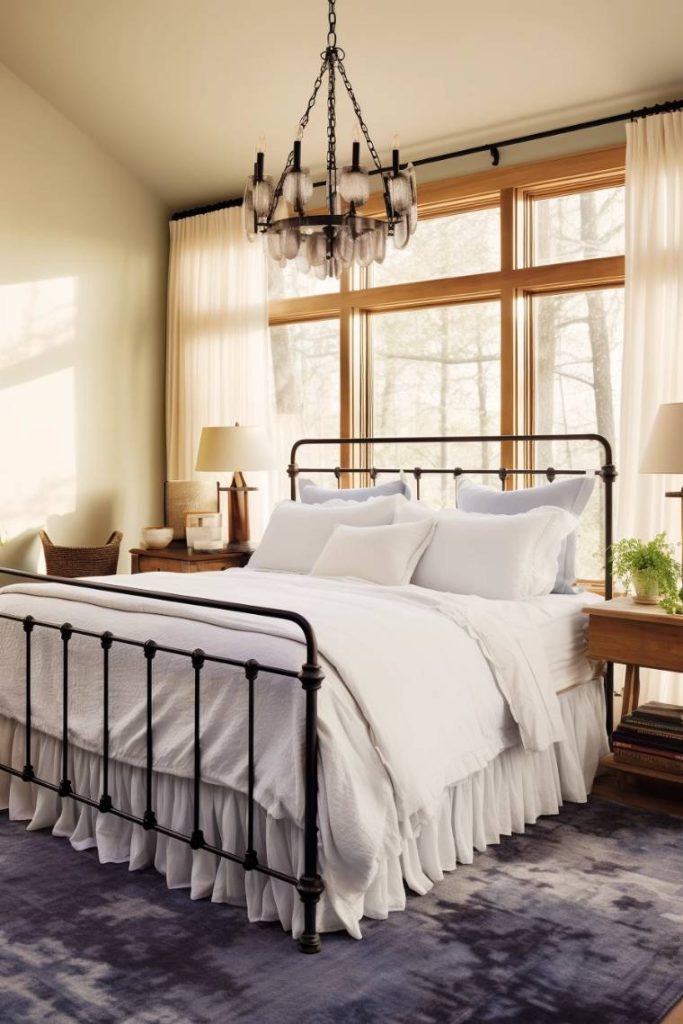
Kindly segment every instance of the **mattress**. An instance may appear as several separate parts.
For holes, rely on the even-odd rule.
[[[530,617],[538,627],[549,664],[551,679],[557,694],[602,674],[602,664],[589,659],[587,655],[588,646],[587,641],[588,615],[581,613],[585,606],[602,602],[602,597],[590,592],[585,592],[573,595],[553,594],[523,602],[529,609]]]

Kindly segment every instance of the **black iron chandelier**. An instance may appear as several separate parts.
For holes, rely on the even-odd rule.
[[[321,54],[322,64],[305,111],[298,124],[297,136],[277,184],[265,172],[265,140],[258,143],[253,173],[247,180],[243,206],[245,230],[250,240],[266,235],[268,255],[283,267],[292,259],[302,272],[314,274],[317,278],[338,277],[354,263],[364,267],[384,261],[388,236],[392,236],[396,249],[404,249],[417,225],[416,181],[412,163],[401,170],[398,137],[393,136],[391,169],[383,168],[344,67],[345,51],[337,45],[335,0],[328,0],[328,24],[327,46]],[[314,186],[309,170],[302,166],[302,139],[325,75],[328,79],[326,187],[326,212],[306,214],[306,207],[312,197]],[[345,86],[357,120],[354,130],[351,163],[338,171],[336,151],[336,75]],[[361,134],[364,139],[376,170],[382,181],[386,219],[361,215],[358,211],[369,199],[370,192],[368,171],[360,162]]]

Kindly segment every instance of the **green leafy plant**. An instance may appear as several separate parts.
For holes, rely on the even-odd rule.
[[[673,595],[667,594],[662,597],[659,603],[663,610],[669,614],[676,615],[683,615],[683,599],[679,593]]]
[[[614,573],[628,589],[636,580],[646,587],[655,588],[659,591],[660,603],[665,610],[676,614],[677,605],[681,603],[679,592],[681,580],[681,566],[674,556],[674,546],[667,542],[666,533],[660,532],[652,541],[644,542],[636,538],[627,538],[612,545],[612,557]]]

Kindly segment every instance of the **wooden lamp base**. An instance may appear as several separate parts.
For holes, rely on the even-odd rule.
[[[250,530],[249,519],[248,492],[257,490],[257,487],[248,487],[241,471],[235,471],[230,486],[222,486],[217,483],[218,498],[220,504],[220,492],[225,491],[228,496],[228,549],[244,548],[249,545]]]

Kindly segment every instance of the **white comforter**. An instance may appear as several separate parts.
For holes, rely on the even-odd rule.
[[[371,881],[381,853],[400,850],[403,837],[414,835],[436,812],[444,789],[489,763],[505,748],[522,742],[527,749],[542,750],[563,737],[559,707],[538,633],[520,605],[437,593],[410,586],[396,588],[243,569],[189,576],[153,574],[116,578],[120,585],[295,610],[307,617],[315,629],[326,675],[319,696],[321,860],[329,899],[352,935],[359,932],[352,908]],[[0,611],[146,640],[241,659],[253,657],[266,664],[299,669],[305,657],[299,628],[286,622],[55,585],[21,584],[0,593]],[[298,682],[263,673],[257,684],[256,735],[256,798],[269,814],[301,823],[303,815],[301,752],[304,698]],[[245,685],[242,671],[208,664],[203,674],[203,778],[238,790],[246,791]],[[192,774],[192,673],[186,659],[160,653],[155,660],[154,720],[156,769],[190,778]],[[117,645],[112,656],[112,757],[143,766],[145,737],[144,660],[139,649]],[[72,742],[91,752],[101,748],[101,651],[96,640],[76,637],[71,641],[70,728]],[[33,642],[33,726],[59,739],[61,729],[61,642],[58,632],[36,629]],[[0,620],[0,715],[24,721],[24,635],[20,625]]]

